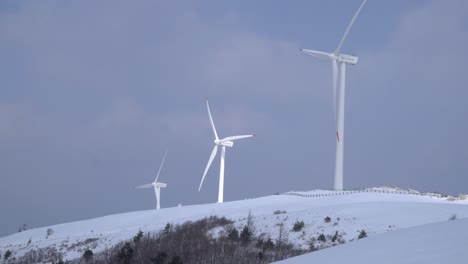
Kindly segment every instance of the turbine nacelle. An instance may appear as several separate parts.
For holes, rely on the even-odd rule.
[[[219,146],[233,147],[234,142],[233,141],[225,140],[214,140],[214,143]]]
[[[353,65],[357,64],[358,60],[358,57],[350,55],[345,54],[341,54],[337,55],[334,53],[329,53],[318,51],[306,49],[301,49],[302,52],[309,55],[322,59],[330,59],[330,60],[344,63]]]
[[[167,186],[167,184],[165,183],[157,182],[152,184],[156,187],[166,188]]]
[[[342,54],[341,54],[337,57],[337,61],[340,62],[353,65],[356,65],[358,61],[358,57],[350,55]]]

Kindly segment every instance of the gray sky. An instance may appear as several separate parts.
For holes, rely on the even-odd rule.
[[[133,190],[134,186],[152,182],[165,149],[169,151],[160,179],[169,185],[162,192],[162,207],[215,202],[217,198],[219,158],[215,160],[200,193],[196,191],[212,147],[213,138],[204,102],[205,95],[209,97],[213,115],[220,137],[255,132],[258,137],[240,141],[227,150],[225,200],[237,200],[293,190],[332,188],[335,150],[330,64],[299,53],[299,47],[333,52],[360,1],[237,1],[233,2],[207,1],[19,1],[0,1],[0,172],[2,183],[0,187],[1,235],[12,233],[23,223],[35,227],[123,212],[154,208],[154,193],[149,190]],[[377,1],[369,0],[355,24],[342,52],[359,55],[359,65],[347,68],[345,132],[345,189],[387,185],[457,194],[467,192],[468,146],[466,67],[468,40],[468,4],[462,0]]]

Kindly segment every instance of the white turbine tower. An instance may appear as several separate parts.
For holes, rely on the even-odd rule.
[[[344,118],[345,96],[345,84],[346,64],[356,65],[359,57],[343,54],[342,55],[341,50],[353,24],[367,0],[363,0],[360,6],[354,15],[345,32],[337,48],[333,53],[329,53],[318,51],[305,49],[301,49],[301,51],[307,54],[318,58],[331,60],[333,72],[332,78],[333,82],[333,91],[334,109],[336,132],[336,154],[335,167],[334,190],[343,190],[343,163],[344,141]],[[338,94],[337,93],[336,89],[338,78],[338,73],[340,73],[340,83]],[[338,62],[340,65],[340,69],[338,69]],[[336,101],[338,95],[338,104]]]
[[[225,157],[226,147],[233,147],[234,141],[239,139],[251,137],[255,136],[254,134],[248,135],[243,135],[226,137],[222,139],[219,139],[216,130],[211,114],[209,106],[208,99],[206,99],[206,103],[209,117],[215,138],[214,143],[215,145],[213,149],[207,165],[203,174],[199,188],[199,192],[200,191],[206,175],[217,153],[218,146],[221,146],[221,152],[220,171],[219,188],[218,199],[218,203],[223,203],[224,178],[224,169]]]
[[[160,166],[156,177],[155,181],[149,184],[147,184],[136,187],[134,188],[154,188],[156,199],[156,209],[160,210],[160,188],[164,188],[168,186],[167,185],[166,183],[162,183],[157,181],[159,176],[167,154],[167,150],[164,155]]]

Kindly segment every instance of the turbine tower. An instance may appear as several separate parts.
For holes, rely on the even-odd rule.
[[[301,51],[307,54],[318,58],[331,60],[332,64],[333,97],[334,105],[334,112],[336,135],[336,152],[335,167],[334,190],[337,191],[343,190],[343,164],[344,142],[344,118],[345,96],[345,86],[346,64],[354,65],[357,64],[358,57],[347,55],[340,52],[353,24],[367,0],[363,0],[360,6],[351,20],[337,48],[333,53],[329,53],[318,51],[305,49],[301,49]],[[339,75],[339,90],[337,94],[337,89],[338,73]],[[338,105],[337,102],[337,95],[338,97]],[[339,63],[339,69],[337,68]]]
[[[218,203],[223,203],[224,178],[224,171],[225,157],[226,147],[232,147],[235,140],[251,137],[255,137],[255,134],[248,135],[230,136],[219,140],[216,129],[211,115],[208,99],[206,99],[206,103],[209,117],[211,125],[215,138],[214,143],[215,145],[213,149],[207,165],[203,174],[199,188],[199,192],[200,191],[206,175],[213,161],[217,154],[218,146],[221,146],[220,172],[218,199]]]
[[[136,188],[154,188],[156,199],[156,209],[159,210],[160,208],[160,188],[164,188],[168,186],[167,185],[166,183],[162,183],[157,181],[161,171],[163,165],[167,154],[167,150],[166,150],[159,168],[155,181],[149,184],[147,184],[135,187]]]

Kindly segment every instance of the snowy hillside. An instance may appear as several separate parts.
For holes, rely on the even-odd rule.
[[[426,263],[424,264],[456,263],[466,263],[468,258],[468,218],[454,221],[446,221],[438,223],[403,229],[375,236],[350,243],[322,250],[281,261],[275,263],[282,264],[317,263],[358,263],[365,264],[369,263],[392,264],[396,263],[403,264]]]
[[[329,191],[314,191],[270,196],[239,201],[227,202],[223,204],[206,204],[127,213],[107,216],[93,219],[28,230],[23,232],[0,238],[0,252],[11,251],[17,257],[32,249],[54,247],[65,255],[65,259],[73,259],[81,256],[85,249],[92,248],[94,252],[99,252],[123,240],[130,239],[140,230],[144,232],[158,232],[168,223],[178,224],[190,220],[196,220],[212,215],[223,216],[234,221],[237,227],[244,225],[249,211],[253,213],[257,234],[264,233],[274,239],[278,236],[278,225],[282,222],[289,232],[296,221],[304,221],[305,227],[299,232],[290,232],[289,238],[297,247],[308,248],[310,239],[321,234],[332,237],[337,231],[345,242],[356,240],[360,230],[365,230],[369,237],[393,230],[440,222],[447,222],[450,216],[456,214],[457,219],[468,218],[468,200],[456,200],[433,196],[412,194],[392,194],[380,192],[382,189],[372,189],[373,192],[350,192],[336,193]],[[331,219],[327,222],[323,220],[327,217]],[[323,247],[332,245],[324,243]]]

